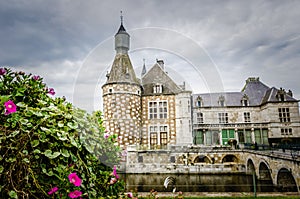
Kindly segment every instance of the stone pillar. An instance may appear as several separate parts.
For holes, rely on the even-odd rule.
[[[254,128],[251,128],[251,139],[252,143],[255,143],[255,139]]]

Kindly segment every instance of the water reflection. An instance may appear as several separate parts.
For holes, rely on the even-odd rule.
[[[172,186],[167,189],[163,186],[164,181],[167,176],[173,176],[176,180],[176,190],[186,192],[253,192],[253,180],[252,175],[240,174],[128,174],[124,175],[127,186],[127,190],[136,190],[139,192],[149,192],[152,188],[159,192],[168,192],[173,190]],[[257,187],[257,191],[262,192],[272,192],[273,188],[272,181],[260,181],[256,180]]]

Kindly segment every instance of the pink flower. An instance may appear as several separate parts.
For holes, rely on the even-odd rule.
[[[133,197],[133,193],[132,192],[128,192],[127,195],[127,197],[132,198]]]
[[[32,78],[35,80],[39,80],[40,78],[41,77],[37,75],[37,77],[35,74]]]
[[[58,191],[58,187],[54,187],[47,193],[50,195]]]
[[[116,170],[116,166],[114,166],[113,171],[111,175],[112,175],[117,179],[119,179],[119,177]]]
[[[109,133],[104,133],[104,137],[106,140],[109,136]]]
[[[5,114],[6,115],[16,112],[17,107],[12,100],[10,100],[6,102],[5,101],[4,105],[6,109]]]
[[[68,177],[70,182],[74,184],[76,186],[80,186],[81,184],[81,179],[77,176],[76,172],[69,174],[69,176]]]
[[[82,194],[82,192],[77,190],[74,191],[69,193],[68,196],[71,198],[77,198],[81,196]]]
[[[6,72],[5,68],[0,68],[0,75],[2,75],[6,74]]]
[[[48,91],[49,94],[51,95],[55,95],[55,92],[53,88],[49,88]]]
[[[116,183],[118,180],[115,178],[111,178],[110,181],[111,186],[112,185]]]

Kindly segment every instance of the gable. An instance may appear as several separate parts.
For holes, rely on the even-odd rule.
[[[169,76],[160,66],[159,64],[155,64],[142,78],[143,94],[146,95],[165,94],[176,94],[182,91],[182,90]],[[154,92],[154,87],[161,85],[162,87],[162,92]]]

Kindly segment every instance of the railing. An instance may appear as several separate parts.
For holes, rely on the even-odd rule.
[[[269,123],[235,123],[221,124],[217,123],[209,124],[200,123],[196,123],[194,124],[193,125],[194,129],[203,128],[211,128],[215,127],[224,128],[234,127],[243,128],[243,127],[248,128],[255,127],[253,128],[263,127],[267,127]]]

